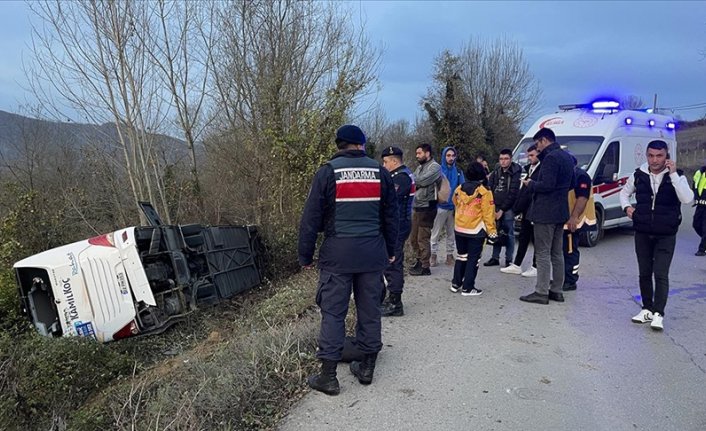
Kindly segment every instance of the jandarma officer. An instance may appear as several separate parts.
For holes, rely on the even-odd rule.
[[[336,396],[340,391],[336,368],[341,357],[345,336],[345,322],[352,290],[357,310],[356,338],[358,349],[364,354],[363,361],[351,363],[350,370],[362,384],[371,384],[378,352],[382,349],[380,302],[383,290],[383,271],[394,260],[398,229],[398,204],[392,179],[388,171],[377,162],[367,157],[364,150],[366,139],[361,129],[353,125],[344,125],[336,131],[336,144],[339,151],[325,164],[315,174],[301,219],[298,249],[299,263],[306,268],[311,268],[318,232],[324,232],[324,239],[319,251],[320,280],[316,298],[322,316],[317,357],[322,361],[320,373],[309,377],[308,384],[312,389]]]
[[[391,146],[383,149],[382,154],[383,165],[391,174],[397,195],[399,212],[399,233],[395,248],[395,259],[385,271],[385,277],[387,281],[387,289],[389,293],[382,306],[382,316],[402,316],[404,313],[401,299],[404,283],[403,265],[404,259],[404,245],[411,231],[412,204],[415,193],[415,186],[414,177],[410,169],[403,164],[403,151],[397,147]]]

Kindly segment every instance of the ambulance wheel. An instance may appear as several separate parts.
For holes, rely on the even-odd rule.
[[[580,236],[580,245],[587,247],[595,247],[602,238],[604,233],[603,222],[604,217],[601,209],[597,207],[596,210],[596,230],[583,233]]]

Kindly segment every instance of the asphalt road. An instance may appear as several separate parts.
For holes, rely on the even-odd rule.
[[[671,289],[662,333],[651,330],[649,326],[631,323],[630,318],[640,310],[637,270],[632,230],[611,230],[596,248],[583,248],[578,291],[565,293],[566,302],[541,305],[522,303],[517,297],[533,290],[535,279],[499,273],[498,267],[481,267],[476,284],[485,291],[481,297],[462,297],[449,291],[451,267],[434,267],[432,277],[408,277],[403,301],[406,315],[383,319],[383,350],[380,354],[372,386],[361,386],[342,362],[337,369],[342,393],[334,397],[311,391],[280,424],[280,430],[617,430],[706,430],[706,257],[693,256],[699,239],[691,228],[692,208],[683,207],[685,218],[679,233],[670,275]],[[489,247],[485,248],[483,262],[489,257]]]

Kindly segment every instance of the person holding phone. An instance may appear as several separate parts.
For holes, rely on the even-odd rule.
[[[690,203],[694,196],[687,180],[669,156],[668,145],[663,140],[654,140],[648,143],[646,152],[647,162],[638,168],[628,179],[627,183],[620,193],[621,206],[628,217],[632,219],[635,232],[635,248],[639,271],[639,283],[642,301],[642,310],[631,320],[636,323],[650,323],[653,330],[662,330],[664,313],[669,291],[669,270],[673,256],[678,228],[681,222],[681,205]],[[635,194],[636,204],[633,208],[630,202],[630,197]]]

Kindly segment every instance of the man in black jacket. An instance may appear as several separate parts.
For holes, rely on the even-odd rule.
[[[522,301],[540,304],[548,304],[549,299],[560,302],[564,301],[562,290],[564,279],[563,226],[569,218],[568,192],[573,182],[574,165],[571,156],[557,144],[553,130],[543,127],[533,137],[535,144],[540,152],[539,156],[542,166],[537,180],[525,179],[523,184],[533,196],[528,213],[528,218],[534,225],[534,241],[537,266],[537,283],[533,293],[520,297]]]
[[[371,384],[377,356],[382,347],[380,302],[383,290],[383,271],[394,260],[398,229],[398,205],[393,182],[388,171],[377,162],[367,157],[364,148],[367,139],[359,127],[344,124],[336,133],[336,144],[339,150],[315,175],[301,219],[298,249],[300,265],[307,269],[312,267],[318,231],[325,234],[319,252],[320,277],[316,300],[322,316],[317,357],[322,361],[321,372],[308,378],[310,388],[335,396],[340,392],[336,366],[341,357],[345,338],[345,323],[350,297],[353,290],[357,313],[356,338],[357,346],[364,355],[362,362],[351,362],[350,369],[362,384]]]
[[[382,151],[383,166],[390,172],[395,188],[397,196],[399,213],[399,232],[395,247],[395,260],[389,265],[384,274],[387,282],[387,289],[389,293],[381,306],[382,316],[404,316],[403,304],[400,298],[403,292],[404,280],[403,264],[404,260],[404,246],[411,230],[412,206],[416,188],[413,174],[410,169],[403,164],[403,152],[399,147],[389,146]]]
[[[669,291],[669,271],[676,241],[676,234],[682,219],[680,206],[692,202],[694,195],[685,177],[677,170],[675,162],[670,160],[667,143],[658,139],[648,143],[646,153],[647,161],[633,173],[620,193],[621,206],[628,217],[632,219],[635,232],[635,248],[639,271],[639,282],[642,301],[642,310],[631,320],[636,323],[650,323],[653,330],[663,330],[663,318]],[[630,203],[630,198],[634,193],[636,200],[635,208]]]
[[[528,270],[523,272],[521,267],[530,243],[534,241],[533,224],[527,219],[527,213],[532,197],[527,188],[521,184],[518,196],[513,207],[513,211],[515,215],[520,217],[520,229],[518,237],[518,243],[517,252],[514,259],[514,263],[500,270],[504,273],[521,275],[525,277],[535,277],[537,272],[535,256],[533,252],[532,265]],[[529,162],[524,169],[524,179],[530,178],[537,181],[541,165],[538,156],[539,153],[535,145],[531,145],[526,151]]]
[[[495,204],[495,210],[496,227],[505,231],[508,235],[505,258],[505,267],[509,266],[512,262],[514,250],[514,221],[513,206],[518,195],[520,187],[520,180],[522,169],[518,164],[512,161],[512,151],[509,149],[500,150],[499,165],[490,175],[489,180],[489,188],[493,193]],[[495,244],[493,248],[492,256],[488,261],[484,263],[484,266],[496,266],[500,264],[501,245]]]

